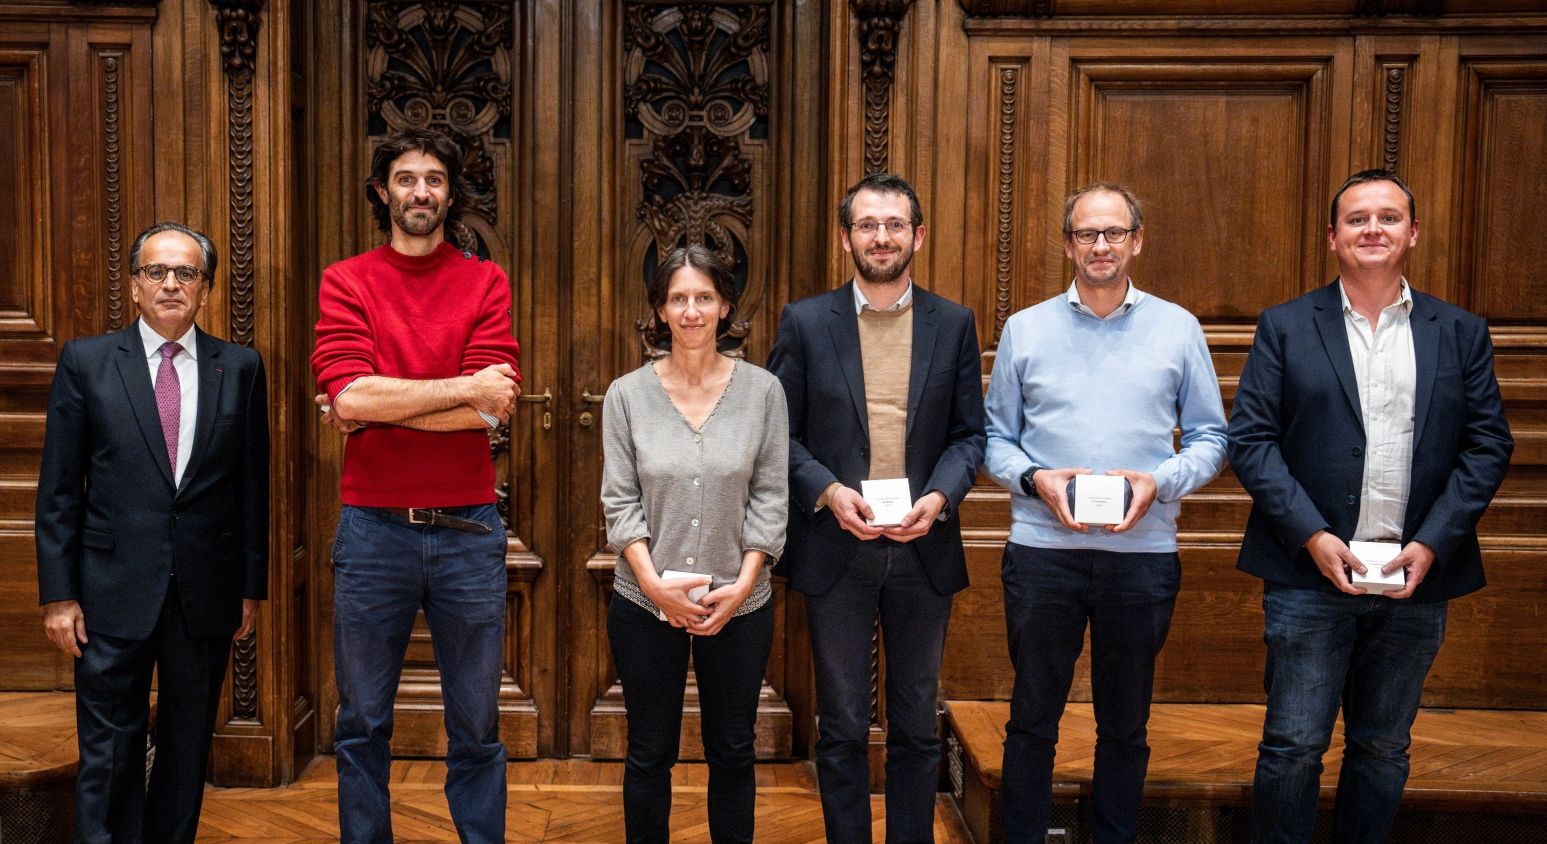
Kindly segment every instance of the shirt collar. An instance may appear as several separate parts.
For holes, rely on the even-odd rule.
[[[1108,318],[1118,314],[1126,314],[1144,298],[1145,294],[1136,287],[1129,278],[1125,296],[1121,305],[1110,314],[1108,314]],[[1095,312],[1083,304],[1078,292],[1077,282],[1072,281],[1066,293],[1066,298],[1071,307],[1078,312],[1091,316],[1096,317]]]
[[[1392,307],[1400,306],[1404,312],[1410,314],[1413,304],[1410,287],[1404,276],[1400,281],[1399,294],[1396,301],[1382,308],[1382,312]],[[1339,279],[1338,286],[1343,312],[1348,315],[1355,312],[1347,296],[1343,282]]]
[[[137,323],[147,359],[159,357],[161,347],[167,340],[148,326],[144,319],[138,319]],[[176,341],[191,359],[197,360],[196,337],[196,330],[195,326],[190,326],[186,333]]]
[[[853,284],[855,308],[857,316],[867,308],[879,312],[890,312],[902,310],[908,306],[911,302],[913,287],[911,280],[907,283],[907,287],[899,299],[890,307],[883,311],[872,306],[861,291],[857,279]]]

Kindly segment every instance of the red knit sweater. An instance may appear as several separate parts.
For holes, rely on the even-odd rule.
[[[516,366],[519,348],[512,335],[510,286],[505,274],[495,263],[467,256],[446,242],[427,256],[405,256],[386,245],[330,266],[323,274],[312,366],[319,386],[332,399],[359,376],[374,375],[420,380],[442,379],[473,373],[500,362]],[[427,432],[386,424],[373,424],[347,437],[341,486],[344,504],[372,507],[446,507],[494,502],[494,474],[486,431]]]

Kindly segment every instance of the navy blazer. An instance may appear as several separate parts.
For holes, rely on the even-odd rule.
[[[269,438],[265,374],[259,353],[197,331],[198,404],[190,461],[176,489],[138,324],[110,334],[74,340],[65,344],[52,382],[36,508],[36,539],[40,601],[78,600],[88,631],[139,641],[152,634],[174,571],[189,634],[201,638],[229,637],[240,626],[242,599],[267,597]]]
[[[1237,564],[1241,570],[1277,584],[1334,589],[1302,546],[1316,531],[1325,529],[1347,542],[1357,526],[1366,442],[1338,283],[1334,283],[1263,312],[1236,394],[1229,429],[1229,455],[1235,473],[1254,500]],[[1491,339],[1485,320],[1429,295],[1413,292],[1410,319],[1416,365],[1414,444],[1409,494],[1401,542],[1421,541],[1435,551],[1435,562],[1411,600],[1422,602],[1446,600],[1475,591],[1485,584],[1475,526],[1503,479],[1513,448],[1494,371]]]
[[[790,413],[790,519],[785,553],[776,571],[789,577],[793,588],[809,595],[827,592],[856,553],[860,540],[842,528],[829,508],[816,512],[816,499],[834,480],[857,490],[869,474],[869,434],[858,325],[852,281],[836,289],[785,306],[767,366],[784,385]],[[983,458],[985,443],[981,363],[973,313],[969,309],[915,285],[913,289],[913,337],[906,426],[905,466],[914,498],[938,489],[948,500],[947,517],[913,542],[935,591],[948,595],[968,586],[957,507],[973,484]]]

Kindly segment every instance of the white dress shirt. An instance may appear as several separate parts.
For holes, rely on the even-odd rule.
[[[1340,281],[1339,287],[1345,318],[1345,326],[1355,373],[1366,441],[1359,518],[1352,539],[1363,541],[1397,541],[1401,538],[1410,488],[1410,477],[1413,449],[1416,364],[1410,318],[1413,303],[1408,283],[1403,278],[1397,301],[1383,309],[1373,330],[1368,320],[1353,309]]]
[[[191,456],[197,412],[198,380],[196,329],[191,328],[177,341],[183,348],[172,360],[177,375],[181,393],[176,464],[174,468],[174,485],[179,486]],[[152,387],[157,383],[162,358],[160,350],[166,339],[148,326],[141,318],[138,322],[141,339],[144,345]]]
[[[913,290],[913,286],[910,279],[904,292],[893,305],[883,310],[876,308],[870,303],[861,290],[858,280],[856,278],[853,288],[855,303],[855,310],[857,315],[867,308],[882,313],[892,312],[901,310],[911,304]]]

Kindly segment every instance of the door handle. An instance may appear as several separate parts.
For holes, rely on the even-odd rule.
[[[586,404],[602,404],[605,400],[605,395],[595,395],[590,392],[588,388],[583,388],[581,397],[581,401]],[[585,410],[578,417],[579,424],[583,427],[590,428],[594,423],[594,414],[589,410]]]
[[[541,395],[521,395],[517,397],[517,401],[538,404],[550,404],[554,400],[550,389],[546,387]],[[552,414],[550,410],[545,409],[542,416],[542,426],[543,430],[551,430],[552,424]]]

